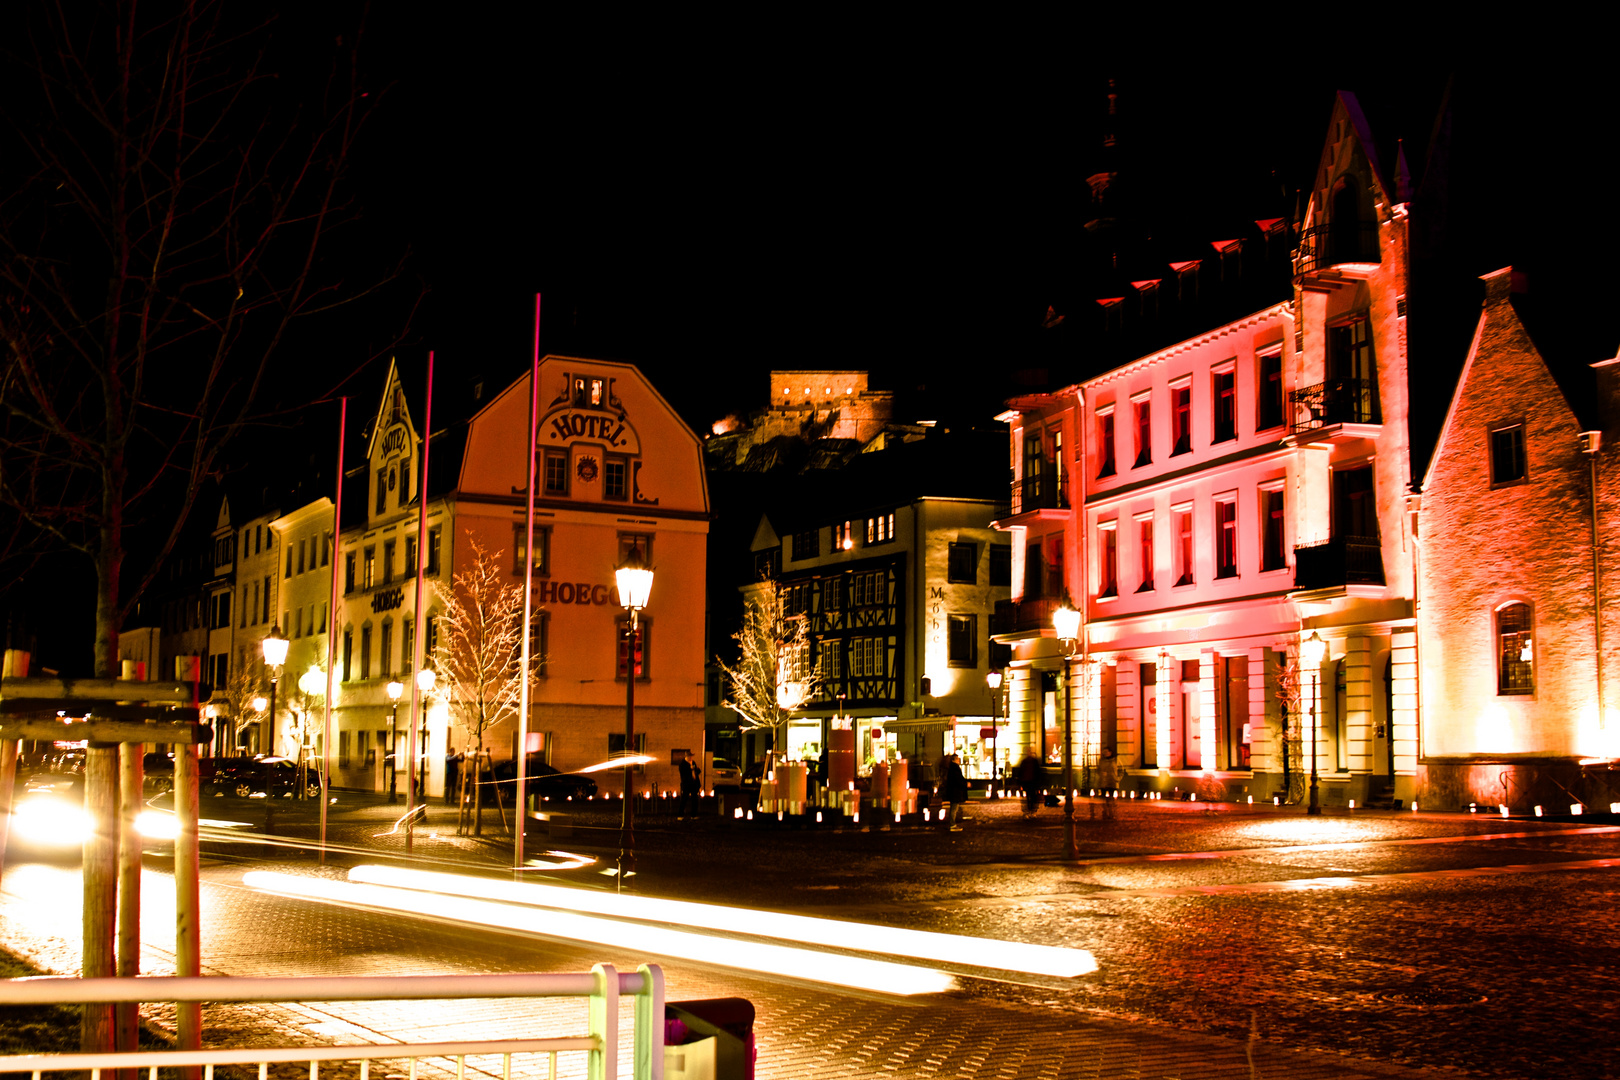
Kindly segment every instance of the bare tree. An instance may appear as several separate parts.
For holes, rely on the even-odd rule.
[[[338,37],[324,59],[329,76],[312,105],[298,89],[302,68],[270,70],[268,24],[242,25],[239,9],[208,0],[172,4],[103,0],[84,4],[39,5],[9,21],[33,21],[25,31],[4,35],[24,54],[6,59],[8,84],[0,104],[0,311],[0,497],[34,551],[71,549],[87,557],[96,577],[94,673],[109,678],[118,670],[117,630],[175,546],[202,485],[221,470],[220,451],[249,423],[271,366],[308,340],[296,328],[370,291],[394,269],[374,270],[357,286],[354,258],[333,258],[332,233],[358,218],[342,187],[363,123],[378,98],[362,88],[353,41]],[[132,537],[142,530],[142,566],[125,565]]]
[[[488,552],[468,532],[473,558],[454,575],[453,588],[444,601],[444,613],[437,619],[438,637],[432,659],[443,694],[475,749],[461,771],[460,813],[457,832],[466,832],[469,825],[474,836],[482,833],[482,784],[478,783],[486,758],[485,737],[494,726],[517,715],[520,693],[523,604],[522,589],[502,569],[502,551]],[[531,670],[539,670],[540,658],[531,656]],[[466,792],[470,778],[472,785],[471,809]]]
[[[1303,769],[1303,709],[1302,676],[1297,644],[1289,643],[1285,660],[1278,666],[1276,696],[1281,706],[1283,722],[1281,736],[1282,763],[1285,780],[1284,802],[1295,804],[1303,801],[1306,793],[1306,773]]]
[[[265,695],[268,690],[268,672],[261,659],[254,656],[255,651],[243,646],[233,658],[230,672],[223,686],[215,687],[211,700],[231,721],[232,738],[228,747],[216,746],[215,753],[233,752],[247,726],[259,718],[253,704],[254,699]]]
[[[777,580],[767,577],[755,586],[745,601],[742,626],[733,636],[739,654],[735,666],[716,656],[727,685],[722,704],[739,714],[743,730],[780,729],[792,712],[814,697],[822,682],[819,662],[812,661],[815,645],[810,635],[808,618],[785,614],[782,588]],[[778,736],[776,746],[783,745]]]

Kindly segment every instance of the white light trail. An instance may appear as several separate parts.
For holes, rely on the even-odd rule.
[[[660,922],[926,960],[1066,978],[1093,973],[1099,968],[1091,951],[930,932],[725,906],[533,884],[524,884],[375,865],[352,867],[349,880],[458,895],[488,897],[510,902],[607,916]]]
[[[263,871],[249,871],[242,882],[252,888],[300,898],[317,899],[496,927],[551,937],[594,943],[641,955],[655,955],[810,981],[906,996],[941,992],[955,988],[955,979],[945,972],[900,964],[634,924],[559,911],[380,886]]]

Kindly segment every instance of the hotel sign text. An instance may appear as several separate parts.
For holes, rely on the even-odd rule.
[[[618,414],[571,408],[559,411],[548,416],[542,426],[547,438],[554,443],[570,444],[578,439],[603,443],[611,449],[629,454],[640,453],[639,439],[633,427]]]

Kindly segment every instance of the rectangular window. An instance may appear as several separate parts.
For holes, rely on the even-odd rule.
[[[533,571],[535,577],[549,577],[549,544],[550,528],[535,526],[533,536],[535,559]],[[527,528],[526,522],[515,522],[513,526],[513,541],[514,559],[513,572],[515,576],[522,577],[526,571],[526,556],[525,547]]]
[[[1527,604],[1516,602],[1505,605],[1496,613],[1497,629],[1499,640],[1499,677],[1498,694],[1503,695],[1526,695],[1534,692],[1532,665],[1533,661],[1531,611]]]
[[[635,646],[635,671],[637,680],[648,679],[649,620],[643,617],[638,621]],[[623,680],[626,675],[630,645],[627,619],[619,618],[617,622],[617,656],[616,679]]]
[[[302,617],[303,611],[301,607],[295,610],[284,611],[281,624],[284,632],[288,636],[295,639],[302,637]]]
[[[818,557],[820,553],[819,540],[820,536],[819,529],[814,529],[792,534],[792,560],[799,561]]]
[[[1236,409],[1235,368],[1213,374],[1212,390],[1214,413],[1214,424],[1212,441],[1217,443],[1237,438],[1236,425]]]
[[[1151,463],[1152,459],[1151,440],[1151,402],[1149,398],[1133,402],[1136,434],[1136,455],[1132,468],[1139,468]]]
[[[326,634],[329,622],[328,615],[329,611],[327,602],[323,601],[320,605],[320,617],[318,623],[313,623],[315,628],[313,632],[319,634]],[[313,621],[315,614],[315,605],[311,604],[311,616]]]
[[[272,603],[273,603],[271,593],[272,575],[268,575],[263,578],[262,609],[262,622],[269,622],[271,617]]]
[[[242,587],[243,594],[239,606],[239,628],[245,628],[248,624],[248,614],[250,610],[248,596],[249,598],[248,587],[245,583]]]
[[[410,501],[411,481],[412,474],[410,457],[405,457],[399,462],[398,469],[399,490],[398,505],[401,509],[406,507]]]
[[[1101,586],[1099,596],[1108,597],[1118,596],[1118,562],[1117,529],[1112,522],[1100,529],[1099,544],[1099,578]]]
[[[286,560],[284,577],[290,579],[293,574],[294,558],[294,552],[290,542],[286,549]]]
[[[251,540],[252,532],[248,528],[244,528],[241,542],[241,546],[244,558],[250,553],[252,545]]]
[[[1282,373],[1282,352],[1280,348],[1259,357],[1258,383],[1259,393],[1257,429],[1263,430],[1280,426],[1284,423],[1284,393]]]
[[[625,501],[628,497],[628,459],[618,455],[606,455],[604,461],[604,482],[603,497],[608,500]]]
[[[1140,583],[1136,591],[1141,592],[1153,591],[1155,587],[1154,550],[1154,532],[1153,521],[1150,516],[1138,520],[1138,538]]]
[[[396,550],[396,540],[389,540],[384,542],[383,549],[381,579],[383,584],[388,584],[392,582],[394,574],[394,566]]]
[[[351,732],[341,729],[338,733],[339,739],[339,768],[350,768],[350,752]]]
[[[302,539],[298,542],[297,574],[304,574],[306,567],[306,540]]]
[[[401,672],[408,677],[414,668],[414,655],[415,645],[414,624],[408,617],[401,621]]]
[[[1172,426],[1173,447],[1171,457],[1190,452],[1191,414],[1191,387],[1189,382],[1171,388]]]
[[[1491,485],[1503,485],[1523,481],[1527,476],[1524,431],[1524,425],[1515,425],[1491,430],[1490,435],[1491,463]]]
[[[353,635],[351,630],[345,630],[343,635],[342,654],[342,681],[351,681],[352,671]]]
[[[1263,541],[1261,571],[1284,569],[1286,565],[1284,511],[1284,494],[1281,487],[1261,490],[1259,499],[1262,516]]]
[[[440,527],[433,527],[428,530],[427,539],[427,564],[425,572],[432,575],[437,575],[440,571]]]
[[[392,675],[392,623],[384,622],[381,627],[380,634],[380,655],[379,674],[386,678]]]
[[[835,688],[837,683],[844,678],[843,648],[841,640],[823,640],[818,646],[818,665],[822,678],[826,684]]]
[[[1002,586],[1010,586],[1011,580],[1011,546],[1004,544],[994,544],[990,546],[989,559],[989,583],[991,587]]]
[[[958,542],[948,544],[948,581],[952,583],[977,584],[977,544]]]
[[[255,526],[254,537],[254,550],[255,554],[259,554],[263,549],[263,541],[264,527],[261,525]]]
[[[948,666],[973,668],[977,666],[977,636],[976,629],[977,617],[972,614],[953,614],[947,616],[948,628]]]
[[[542,473],[543,481],[543,492],[548,495],[566,496],[568,492],[568,458],[566,452],[548,450],[544,452]]]
[[[329,565],[332,545],[332,534],[328,532],[323,534],[321,551],[320,566],[325,567]]]
[[[854,535],[853,524],[850,520],[835,524],[833,528],[833,546],[835,550],[851,550],[854,545]]]
[[[615,566],[624,564],[633,550],[638,550],[644,562],[650,566],[654,564],[654,553],[653,546],[654,534],[646,533],[618,533],[618,560]]]
[[[1216,579],[1237,577],[1237,527],[1235,498],[1218,499],[1215,504],[1216,532]]]
[[[345,555],[345,593],[352,593],[356,586],[356,555],[352,552]]]
[[[372,645],[372,627],[364,626],[361,631],[359,667],[360,671],[360,678],[364,680],[370,678]]]
[[[417,571],[417,536],[413,533],[405,536],[405,574],[409,577],[414,577]]]
[[[376,581],[376,550],[374,546],[363,549],[363,569],[361,585],[362,589],[369,589],[373,587]]]
[[[1098,473],[1098,479],[1115,475],[1116,471],[1115,442],[1115,427],[1113,410],[1098,415],[1098,431],[1100,466]]]
[[[867,545],[890,542],[894,539],[895,514],[891,512],[885,515],[881,514],[866,520],[867,536]]]
[[[387,469],[379,469],[376,473],[375,506],[375,512],[379,514],[384,513],[386,509],[387,479]]]
[[[530,653],[531,669],[536,677],[545,675],[548,655],[549,639],[549,612],[537,611],[534,615],[530,640]]]

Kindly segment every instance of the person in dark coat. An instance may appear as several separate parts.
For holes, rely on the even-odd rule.
[[[942,812],[942,821],[948,821],[949,831],[962,831],[961,823],[964,808],[968,795],[968,785],[956,755],[947,755],[942,765],[941,796],[950,806],[948,819]]]
[[[690,813],[696,815],[701,788],[697,767],[692,753],[688,749],[678,763],[680,774],[680,796],[678,814],[683,817]]]
[[[1019,776],[1023,791],[1024,807],[1024,818],[1032,818],[1039,808],[1042,794],[1045,784],[1045,771],[1039,759],[1032,753],[1026,755],[1019,766]]]

